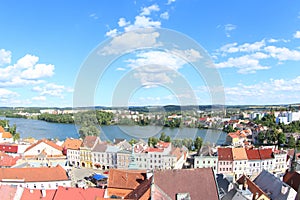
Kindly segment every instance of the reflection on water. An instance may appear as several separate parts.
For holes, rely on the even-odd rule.
[[[109,140],[113,141],[114,138],[123,138],[129,140],[132,138],[139,138],[146,139],[153,136],[159,137],[162,132],[174,139],[177,138],[179,139],[184,138],[190,138],[194,139],[196,136],[200,136],[206,142],[221,144],[225,141],[226,133],[218,130],[205,129],[189,128],[166,128],[158,126],[120,126],[114,125],[112,126],[103,126],[99,129],[101,130],[100,137],[103,140]],[[67,124],[51,123],[39,120],[35,120],[19,118],[6,118],[2,117],[1,119],[5,119],[9,120],[10,125],[17,124],[17,132],[19,132],[22,138],[33,137],[37,139],[46,138],[57,138],[61,140],[65,140],[65,138],[78,138],[79,136],[76,126],[73,124]]]

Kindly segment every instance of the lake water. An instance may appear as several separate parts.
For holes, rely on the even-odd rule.
[[[190,138],[194,139],[196,136],[200,136],[205,142],[220,144],[224,143],[226,137],[226,133],[218,130],[205,129],[189,128],[166,128],[158,126],[125,126],[114,125],[110,126],[103,126],[99,127],[101,132],[100,135],[101,140],[108,140],[113,141],[114,138],[123,138],[129,141],[132,138],[141,138],[147,140],[147,138],[152,136],[159,137],[162,132],[169,136],[173,139],[179,138]],[[67,138],[78,138],[79,136],[77,127],[73,124],[67,124],[51,123],[39,120],[35,120],[19,118],[6,118],[2,117],[1,119],[5,119],[9,120],[10,125],[16,124],[17,130],[20,134],[21,138],[33,137],[37,139],[48,138],[57,138],[60,140],[64,140]]]

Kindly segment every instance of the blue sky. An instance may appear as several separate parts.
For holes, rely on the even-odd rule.
[[[108,41],[112,42],[122,35],[139,28],[165,28],[186,36],[199,45],[206,51],[219,75],[225,97],[224,104],[287,104],[300,102],[300,4],[296,0],[278,1],[239,0],[219,1],[194,0],[130,1],[113,0],[109,1],[55,1],[12,0],[10,1],[0,1],[0,24],[1,28],[0,47],[0,106],[55,106],[59,107],[72,106],[74,89],[83,66],[97,46]],[[124,105],[150,105],[187,104],[195,102],[199,104],[211,104],[213,100],[204,77],[196,72],[192,61],[203,56],[192,48],[186,48],[176,54],[163,51],[142,49],[129,54],[122,54],[107,67],[105,72],[98,80],[94,94],[94,105],[114,106],[113,95],[118,97],[118,84],[125,88],[132,79],[136,79],[138,88],[130,91],[129,97],[123,100]],[[179,84],[180,79],[187,83],[193,94],[189,93]],[[181,55],[193,60],[190,62],[183,62]],[[89,77],[85,77],[88,86]]]

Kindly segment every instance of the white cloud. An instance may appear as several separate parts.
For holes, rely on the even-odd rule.
[[[118,34],[117,29],[111,29],[113,30],[108,30],[110,31],[106,32],[106,36],[110,37],[114,37]]]
[[[141,28],[159,28],[161,26],[161,22],[159,21],[154,21],[150,18],[145,16],[137,16],[136,15],[134,24],[128,26],[124,28],[125,32],[126,32]]]
[[[160,18],[167,20],[169,19],[169,14],[166,10],[166,12],[160,14]]]
[[[178,70],[183,67],[183,65],[190,61],[189,60],[185,60],[178,56],[177,57],[178,53],[171,52],[157,51],[150,51],[146,52],[142,52],[137,54],[135,59],[129,59],[126,61],[131,69],[134,70],[134,77],[140,81],[142,85],[149,87],[157,86],[157,85],[173,83],[173,79],[178,75]],[[187,52],[189,51],[191,50],[187,50]]]
[[[300,39],[300,31],[296,31],[296,32],[293,36],[293,37],[298,39],[299,37]]]
[[[168,0],[167,5],[169,5],[175,2],[177,0]]]
[[[250,55],[243,55],[245,56],[238,57],[232,58],[234,57],[229,58],[227,61],[215,64],[216,67],[219,68],[229,68],[234,67],[239,69],[238,72],[239,73],[245,74],[250,73],[254,73],[258,70],[265,70],[271,68],[268,66],[264,66],[260,65],[259,60],[254,57],[259,55],[254,55],[253,57]],[[261,54],[260,56],[262,56]]]
[[[120,18],[118,22],[119,27],[123,27],[129,25],[130,24],[129,20],[128,23],[125,18]]]
[[[287,103],[294,103],[295,99],[300,99],[300,76],[293,79],[279,79],[271,80],[250,85],[240,84],[234,87],[229,87],[225,88],[226,100],[227,103],[240,104],[240,102],[244,102],[246,104],[276,104],[284,102]],[[259,99],[259,101],[256,100]]]
[[[127,32],[123,34],[117,36],[113,38],[109,45],[108,45],[100,51],[98,53],[102,55],[110,55],[114,54],[125,53],[130,50],[134,49],[138,49],[142,47],[149,47],[153,48],[154,47],[158,47],[160,44],[157,43],[157,38],[159,37],[159,33],[157,32],[153,32],[153,30],[148,29],[146,30],[142,30]]]
[[[89,15],[89,17],[95,19],[95,20],[99,18],[98,17],[96,13],[93,13]]]
[[[33,67],[39,60],[39,57],[33,55],[27,54],[25,56],[18,60],[16,64],[15,63],[15,68],[25,69]]]
[[[46,77],[50,77],[54,75],[54,65],[50,64],[46,65],[47,64],[37,64],[34,66],[29,68],[22,72],[21,77],[25,79],[38,79]]]
[[[295,50],[291,50],[285,47],[268,46],[264,48],[266,52],[268,52],[272,57],[277,59],[281,61],[289,60],[293,60],[296,61],[300,60],[300,51]]]
[[[235,25],[231,24],[228,24],[224,25],[224,26],[226,37],[231,37],[231,36],[230,32],[236,29],[238,27]]]
[[[48,83],[42,87],[41,86],[37,86],[32,88],[32,91],[38,92],[40,95],[38,96],[43,96],[47,95],[57,97],[64,98],[65,95],[64,94],[68,92],[72,92],[73,90],[62,85],[58,85],[54,83]]]
[[[226,53],[246,52],[254,52],[259,51],[266,45],[265,40],[261,40],[263,41],[260,41],[252,43],[246,43],[239,45],[235,42],[236,43],[232,43],[224,45],[220,48],[220,51]]]
[[[11,62],[11,52],[4,49],[0,49],[0,66],[7,64],[10,64]]]
[[[176,56],[181,57],[187,61],[188,62],[194,62],[198,60],[203,57],[198,53],[200,52],[194,49],[181,50],[175,49],[170,53],[174,53]]]
[[[147,16],[151,14],[151,12],[156,11],[156,12],[160,10],[159,6],[156,4],[155,4],[151,5],[152,6],[142,8],[142,10],[140,14],[142,16]]]
[[[44,96],[35,96],[37,97],[33,97],[32,100],[37,101],[46,101],[46,97]]]
[[[6,99],[19,96],[19,94],[10,90],[4,88],[0,88],[0,98],[2,99]]]
[[[127,69],[120,67],[119,67],[115,70],[118,71],[125,71]]]

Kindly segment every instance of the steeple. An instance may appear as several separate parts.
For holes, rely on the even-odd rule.
[[[128,167],[128,169],[138,169],[138,167],[135,161],[134,146],[133,144],[132,147],[132,152],[130,156],[130,161]]]

